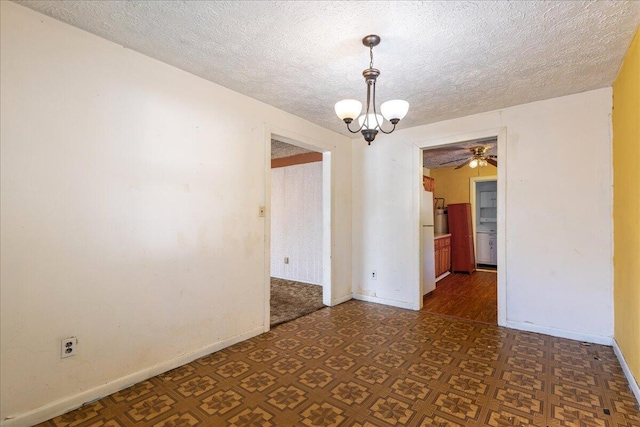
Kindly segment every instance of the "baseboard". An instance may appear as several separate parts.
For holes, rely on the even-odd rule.
[[[286,277],[277,276],[272,274],[271,277],[278,279],[292,281],[306,284],[310,284],[314,285],[323,286],[323,283],[313,282],[315,281],[304,280],[296,278]]]
[[[612,345],[612,337],[588,334],[561,329],[554,328],[519,322],[507,321],[506,327],[525,331],[534,332],[557,337],[570,339],[585,342],[610,346]]]
[[[451,272],[450,271],[446,271],[446,272],[442,274],[435,279],[435,282],[437,282],[451,274]]]
[[[614,337],[613,342],[613,348],[616,355],[619,361],[625,375],[629,383],[631,389],[636,399],[640,408],[640,387],[629,367],[620,348],[619,347],[617,342]]]
[[[185,354],[179,357],[139,371],[69,397],[58,400],[28,412],[0,420],[0,426],[8,427],[34,425],[48,420],[77,408],[88,402],[96,400],[167,371],[171,370],[214,352],[263,333],[263,326],[254,329]]]
[[[353,294],[347,294],[347,295],[332,300],[331,305],[331,306],[335,306],[343,303],[352,299],[353,299]]]
[[[387,299],[371,296],[354,293],[353,295],[353,299],[369,302],[392,306],[400,308],[408,309],[413,310],[419,310],[419,306],[417,309],[410,303]]]

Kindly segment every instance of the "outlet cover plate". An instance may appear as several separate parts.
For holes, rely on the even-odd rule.
[[[77,337],[69,337],[61,340],[61,358],[66,358],[75,355],[77,350]]]

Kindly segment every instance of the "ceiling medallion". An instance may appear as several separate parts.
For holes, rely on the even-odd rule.
[[[409,107],[409,102],[402,100],[391,100],[383,103],[380,108],[382,114],[378,114],[376,108],[376,81],[381,72],[377,69],[373,68],[373,47],[380,43],[380,37],[376,35],[369,35],[363,38],[362,43],[370,49],[370,66],[362,72],[367,86],[367,92],[366,111],[364,115],[360,115],[362,109],[362,105],[359,101],[352,99],[341,100],[335,104],[335,111],[338,117],[346,123],[348,130],[352,133],[356,133],[361,132],[368,145],[374,140],[379,131],[385,134],[389,134],[394,131],[398,122],[407,114]],[[393,126],[392,130],[386,131],[382,129],[383,118],[389,121]],[[350,128],[350,123],[358,116],[359,129],[355,130]],[[369,114],[371,108],[374,112]]]

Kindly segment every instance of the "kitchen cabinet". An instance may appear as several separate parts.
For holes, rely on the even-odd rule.
[[[481,193],[480,191],[480,207],[483,208],[496,208],[497,206],[497,192],[486,191],[482,191]]]
[[[445,235],[441,236],[437,236],[434,240],[435,252],[435,274],[436,278],[449,271],[451,263],[451,239],[450,235]]]
[[[489,235],[486,233],[482,233],[478,232],[476,241],[477,255],[477,263],[486,264],[490,263],[490,254]]]
[[[432,178],[425,175],[424,177],[423,175],[423,182],[424,190],[430,192],[435,192],[435,180]]]
[[[474,237],[473,232],[471,214],[471,205],[468,203],[461,203],[457,204],[452,204],[448,205],[448,213],[449,231],[451,234],[451,272],[465,272],[471,274],[475,269]]]
[[[497,217],[497,192],[493,191],[480,191],[480,202],[479,223],[493,223],[497,222],[496,215]]]
[[[497,241],[496,236],[497,235],[494,234],[490,235],[489,243],[490,249],[490,264],[493,265],[497,265]]]
[[[497,265],[497,241],[495,233],[479,232],[477,234],[476,246],[477,248],[477,263],[482,264],[493,265]]]

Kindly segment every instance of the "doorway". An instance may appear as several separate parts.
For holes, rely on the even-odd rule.
[[[476,237],[475,242],[475,248],[477,271],[497,272],[497,176],[484,176],[470,178],[470,199],[472,216],[473,234]]]
[[[331,300],[331,225],[330,221],[331,203],[331,153],[309,144],[271,133],[268,143],[266,168],[267,174],[265,193],[265,331],[276,325],[310,313],[327,305]]]
[[[471,249],[467,258],[470,268],[461,268],[459,263],[455,267],[453,258],[457,256],[455,244],[449,249],[452,258],[447,275],[437,280],[435,291],[423,298],[420,306],[426,311],[504,325],[506,321],[506,293],[504,287],[505,244],[504,233],[504,168],[506,133],[505,128],[468,134],[458,137],[449,137],[428,141],[417,145],[420,150],[420,184],[427,171],[434,182],[434,199],[438,201],[441,212],[448,214],[447,208],[451,205],[465,205],[469,212],[468,225]],[[478,271],[476,266],[477,242],[476,232],[479,231],[494,231],[492,242],[495,249],[493,261],[496,266],[492,272]],[[472,203],[478,208],[475,184],[476,178],[479,183],[493,181],[495,206],[486,210],[482,227],[477,228],[477,216],[472,208]],[[425,273],[420,258],[419,266],[420,274]],[[431,154],[436,154],[430,163],[425,161]],[[473,148],[487,146],[486,150],[473,150]],[[434,247],[438,242],[438,233],[435,233]],[[495,221],[492,228],[488,228],[491,220]],[[445,180],[450,181],[450,185],[445,184]],[[453,239],[450,235],[446,240]]]

